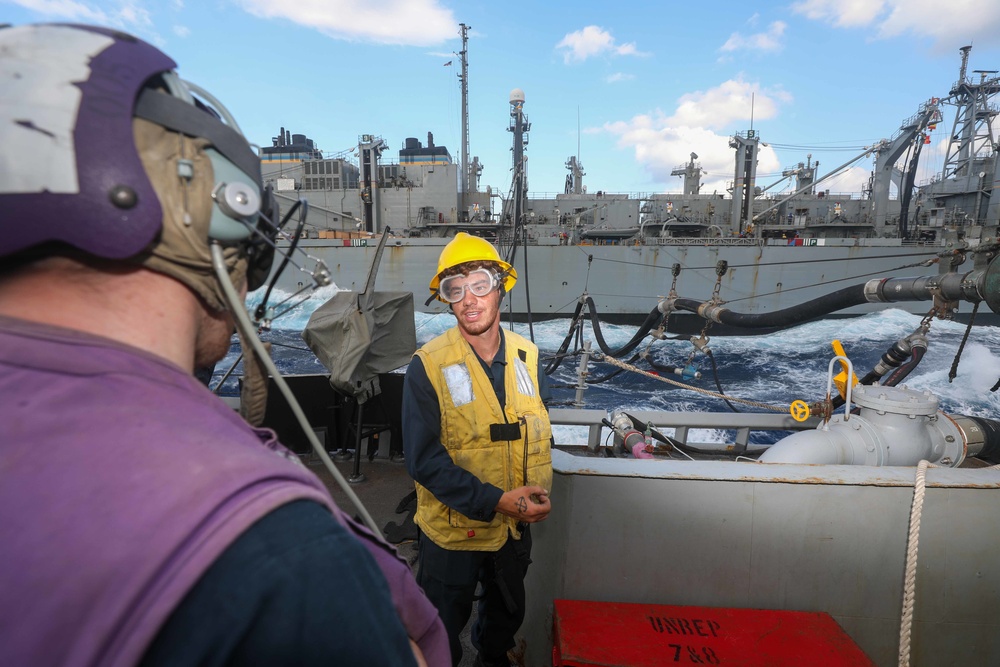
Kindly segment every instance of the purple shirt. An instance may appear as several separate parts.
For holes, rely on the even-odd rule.
[[[0,650],[6,663],[20,665],[130,665],[136,662],[176,605],[212,562],[240,534],[263,515],[292,500],[308,499],[329,507],[335,518],[358,535],[387,577],[397,611],[432,665],[449,663],[446,639],[439,618],[399,556],[337,510],[324,485],[288,452],[268,429],[253,429],[188,373],[161,358],[117,342],[77,332],[0,317],[0,608]]]

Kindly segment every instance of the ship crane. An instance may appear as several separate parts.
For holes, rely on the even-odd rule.
[[[839,174],[858,161],[866,157],[872,153],[883,147],[884,141],[880,143],[868,148],[863,152],[845,163],[839,166],[821,178],[816,180],[810,180],[804,185],[784,197],[779,199],[772,205],[762,210],[753,216],[752,221],[755,222],[763,218],[765,214],[781,206],[791,199],[810,190],[820,183]]]

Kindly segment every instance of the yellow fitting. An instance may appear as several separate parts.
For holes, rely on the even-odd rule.
[[[842,398],[846,398],[847,388],[846,382],[847,378],[848,366],[843,360],[839,360],[843,370],[832,379]],[[845,350],[839,340],[833,340],[831,344],[836,355],[838,356],[847,357]],[[857,375],[851,373],[851,386],[853,387],[858,381]]]

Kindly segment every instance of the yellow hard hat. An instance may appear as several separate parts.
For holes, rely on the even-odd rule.
[[[467,262],[478,261],[489,261],[496,262],[506,274],[504,282],[504,288],[508,293],[517,281],[517,273],[511,265],[500,258],[499,254],[493,245],[484,239],[460,231],[444,248],[439,257],[437,274],[431,279],[429,286],[431,293],[437,296],[438,300],[445,301],[437,295],[441,273],[445,270]]]

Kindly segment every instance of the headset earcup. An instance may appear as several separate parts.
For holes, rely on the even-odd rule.
[[[253,180],[213,148],[206,148],[205,153],[210,158],[213,168],[215,185],[213,189],[214,204],[210,220],[209,237],[224,244],[229,244],[246,240],[252,235],[257,222],[261,204],[260,192]]]

